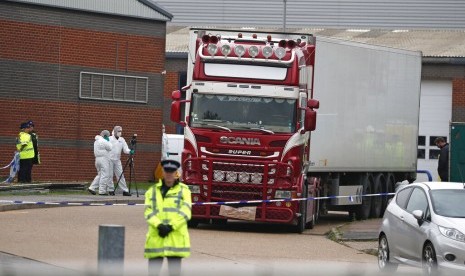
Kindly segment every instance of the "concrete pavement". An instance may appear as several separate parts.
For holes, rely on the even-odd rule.
[[[349,247],[365,253],[374,253],[377,246],[376,237],[380,222],[380,219],[353,222],[349,221],[348,216],[336,214],[332,214],[321,219],[314,229],[305,231],[303,235],[317,236],[325,235],[330,232],[338,233],[339,236],[336,241]],[[142,193],[139,198],[134,195],[131,197],[123,197],[122,195],[112,196],[99,196],[88,194],[78,195],[74,194],[64,195],[38,194],[32,195],[0,195],[0,211],[18,210],[25,209],[51,207],[44,204],[15,204],[11,201],[46,202],[73,202],[86,204],[93,203],[117,203],[126,204],[143,203],[144,198]],[[32,260],[9,254],[0,254],[0,275],[4,275],[1,269],[6,269],[10,263],[28,263],[42,267],[49,265],[45,263],[36,262]],[[73,275],[73,271],[65,269],[63,273],[60,272],[56,275]],[[63,269],[51,265],[52,269]],[[61,205],[50,205],[54,207]]]

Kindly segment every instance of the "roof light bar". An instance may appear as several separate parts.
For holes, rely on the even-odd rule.
[[[262,48],[262,53],[265,58],[267,58],[271,57],[273,53],[273,49],[269,46],[266,46]]]
[[[274,51],[277,58],[281,60],[285,55],[286,54],[286,50],[282,47],[276,47]]]
[[[254,58],[258,55],[259,51],[258,47],[256,46],[251,46],[250,48],[249,46],[248,52],[251,57]]]
[[[215,44],[208,44],[207,49],[208,53],[212,56],[213,56],[217,53],[218,49],[217,45]]]
[[[244,46],[240,45],[236,45],[234,49],[235,54],[239,57],[241,57],[245,54],[245,50]]]
[[[231,53],[231,49],[230,45],[226,44],[222,45],[221,49],[221,53],[226,57],[227,56]]]

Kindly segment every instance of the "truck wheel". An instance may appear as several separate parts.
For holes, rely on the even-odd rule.
[[[387,181],[387,192],[390,193],[395,193],[395,186],[396,182],[395,177],[393,174],[388,174]],[[394,195],[390,195],[389,197],[388,195],[388,200],[394,197]]]
[[[371,197],[363,196],[362,199],[362,204],[357,207],[356,212],[356,218],[359,220],[364,220],[369,218],[370,217],[372,201]],[[371,194],[372,192],[373,182],[373,178],[371,174],[368,174],[364,176],[361,176],[361,180],[360,180],[362,187],[362,195]]]
[[[212,219],[211,221],[213,225],[226,225],[227,223],[227,219]]]
[[[320,207],[319,202],[320,204],[319,200],[313,200],[309,201],[311,202],[307,201],[307,204],[313,204],[313,209],[312,220],[306,224],[306,229],[313,229],[317,222],[318,222],[319,216],[319,209]],[[312,197],[317,198],[319,197],[319,193],[318,189],[314,189],[314,191]]]
[[[299,201],[300,211],[301,215],[298,219],[298,222],[296,226],[296,232],[300,234],[300,233],[304,232],[305,228],[306,228],[307,208],[308,200],[304,200],[306,201]],[[303,189],[302,194],[306,197],[308,197],[308,188],[306,184],[305,183]]]
[[[314,220],[316,225],[316,221],[317,223],[319,219],[320,209],[320,200],[313,200],[314,202]],[[315,197],[320,197],[320,193],[321,192],[317,191],[316,190]]]
[[[371,217],[373,218],[377,218],[381,216],[383,204],[383,199],[381,195],[377,196],[373,196],[372,198]],[[379,194],[383,192],[383,191],[382,187],[385,186],[385,179],[383,175],[381,174],[377,174],[374,180],[373,185],[373,194]]]
[[[197,228],[199,224],[200,221],[196,219],[192,219],[188,221],[188,227],[193,228]]]

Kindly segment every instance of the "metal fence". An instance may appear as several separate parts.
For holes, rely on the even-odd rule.
[[[146,77],[123,75],[88,72],[80,72],[80,76],[79,97],[82,99],[88,99],[112,101],[147,103],[148,101],[148,78]]]

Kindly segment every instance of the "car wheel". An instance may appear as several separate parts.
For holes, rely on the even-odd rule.
[[[397,270],[398,265],[391,262],[390,261],[390,255],[389,246],[386,235],[381,235],[379,239],[378,248],[378,266],[381,272],[393,272]]]
[[[424,247],[423,249],[422,258],[423,262],[422,263],[423,271],[425,275],[438,275],[438,266],[437,262],[436,253],[434,247],[431,243],[427,243]]]

